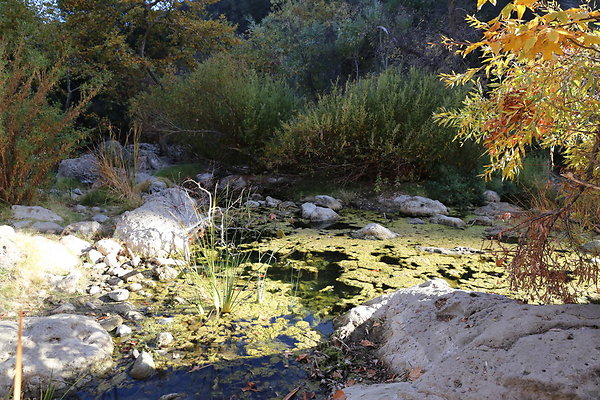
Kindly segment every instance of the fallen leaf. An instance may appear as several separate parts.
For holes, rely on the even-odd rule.
[[[307,400],[314,399],[316,396],[315,392],[304,392],[303,395],[303,400]]]
[[[305,361],[303,362],[308,362],[308,354],[306,353],[302,353],[304,354],[301,354],[296,357],[296,361],[300,362]]]
[[[341,379],[343,377],[341,373],[338,371],[334,371],[331,376],[332,378],[337,379]]]
[[[366,374],[368,378],[372,378],[377,374],[377,370],[373,369],[368,369],[366,372]]]
[[[283,399],[284,400],[289,400],[299,391],[301,387],[299,386],[298,386],[286,395]]]
[[[379,322],[374,322],[372,325],[372,327],[377,327],[383,325]]]
[[[359,342],[363,347],[375,347],[375,344],[372,342],[366,339],[364,339]]]
[[[421,377],[424,371],[423,370],[421,367],[414,367],[416,368],[409,369],[408,379],[412,381],[414,381]]]
[[[332,398],[332,400],[346,400],[347,398],[347,397],[343,391],[343,390],[338,389],[333,395]]]
[[[356,384],[358,382],[354,379],[350,379],[346,382],[346,386],[351,386]]]
[[[256,387],[256,384],[253,382],[247,382],[246,387],[242,388],[241,389],[242,392],[250,391],[254,392],[258,392],[259,391]]]

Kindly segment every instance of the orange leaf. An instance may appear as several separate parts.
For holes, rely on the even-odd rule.
[[[424,371],[423,370],[421,367],[416,367],[409,370],[408,378],[410,381],[414,381],[421,377]]]
[[[363,347],[375,347],[376,345],[372,342],[366,339],[364,339],[359,342]]]
[[[339,389],[333,394],[332,399],[333,400],[346,400],[347,398],[347,397],[343,391]]]

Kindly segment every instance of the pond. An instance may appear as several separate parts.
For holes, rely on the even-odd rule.
[[[451,248],[459,246],[477,249],[489,247],[482,239],[483,227],[475,226],[459,229],[436,225],[410,225],[405,218],[393,217],[377,212],[346,209],[341,212],[342,220],[332,224],[311,225],[298,220],[291,214],[270,214],[262,226],[261,240],[245,244],[247,250],[256,254],[272,254],[277,261],[271,264],[266,273],[263,301],[259,303],[253,285],[247,286],[241,295],[244,300],[230,315],[201,317],[189,301],[195,294],[183,278],[167,283],[159,282],[144,294],[135,294],[131,301],[145,316],[134,328],[133,334],[125,338],[115,338],[117,350],[122,356],[112,375],[100,382],[94,382],[72,397],[83,400],[102,399],[178,399],[281,399],[298,388],[298,398],[326,398],[330,390],[311,378],[306,356],[333,334],[333,319],[350,308],[379,295],[435,278],[447,279],[454,287],[507,294],[509,289],[503,279],[503,270],[497,266],[492,255],[488,252],[449,256],[423,251],[428,246]],[[126,374],[132,360],[130,355],[133,348],[152,352],[160,372],[147,381],[135,381]],[[377,222],[400,234],[398,238],[385,241],[371,241],[351,238],[348,234],[370,222]],[[173,333],[174,343],[160,348],[156,343],[157,333],[166,331]]]

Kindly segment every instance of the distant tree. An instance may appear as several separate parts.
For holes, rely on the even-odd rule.
[[[66,84],[69,93],[82,82],[85,82],[90,72],[100,70],[109,72],[113,79],[102,96],[103,104],[97,104],[96,111],[113,117],[113,123],[127,122],[127,102],[143,88],[160,82],[160,77],[167,72],[193,69],[197,61],[214,52],[226,49],[238,41],[234,34],[234,27],[221,18],[211,19],[205,8],[219,0],[58,0],[55,13],[62,22],[61,26],[77,54],[72,60],[71,74]]]
[[[482,53],[483,65],[460,74],[445,75],[446,82],[453,85],[476,80],[478,88],[467,97],[461,109],[439,113],[436,117],[445,124],[458,127],[458,139],[472,139],[484,144],[491,161],[486,171],[487,176],[498,170],[506,178],[514,178],[522,167],[525,156],[534,145],[552,152],[560,149],[565,159],[560,171],[562,177],[557,203],[523,223],[522,245],[515,249],[510,266],[514,288],[525,288],[536,297],[548,300],[556,298],[574,302],[578,283],[598,282],[600,272],[599,263],[587,262],[585,254],[573,257],[560,257],[554,250],[565,246],[577,251],[591,229],[600,230],[600,78],[600,11],[585,6],[564,10],[539,0],[513,0],[504,7],[499,16],[486,23],[470,17],[471,25],[483,31],[483,39],[474,43],[458,43],[446,38],[446,45],[457,47],[462,56],[479,49]],[[486,87],[477,77],[483,73],[490,83]],[[524,15],[528,10],[532,16],[525,21]],[[478,0],[479,8],[489,0]]]

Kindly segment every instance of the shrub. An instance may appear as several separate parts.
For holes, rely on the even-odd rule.
[[[473,173],[468,174],[462,173],[454,167],[441,166],[436,169],[434,177],[426,186],[429,196],[442,202],[447,205],[463,208],[469,205],[477,205],[482,203],[483,197],[482,195],[485,188],[483,179]]]
[[[0,48],[0,201],[13,204],[29,202],[33,199],[41,185],[47,184],[53,179],[48,172],[64,159],[86,132],[73,127],[74,119],[84,111],[86,105],[99,89],[98,85],[82,89],[82,93],[79,102],[64,112],[48,99],[62,77],[64,58],[56,61],[52,67],[47,67],[43,59],[27,56],[23,42],[10,52]]]
[[[430,115],[439,107],[460,104],[465,91],[447,88],[432,74],[413,69],[404,74],[398,69],[389,69],[380,75],[367,78],[336,88],[329,94],[321,96],[318,101],[290,122],[284,124],[277,139],[272,146],[273,164],[315,171],[326,168],[336,174],[356,177],[381,175],[388,176],[427,176],[436,164],[446,163],[471,171],[478,162],[479,148],[466,143],[463,147],[452,141],[455,131],[437,126]]]
[[[227,158],[233,154],[246,156],[246,161],[258,161],[265,142],[269,140],[284,121],[290,118],[301,103],[299,99],[283,81],[260,74],[225,56],[210,59],[201,64],[191,73],[182,77],[172,77],[162,83],[162,87],[156,87],[133,101],[133,112],[144,123],[144,132],[153,132],[161,137],[170,136],[176,141],[189,144],[200,155],[212,158]]]

